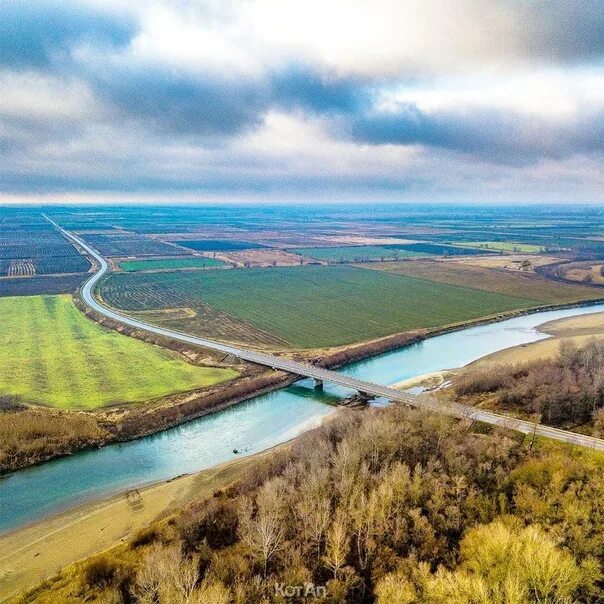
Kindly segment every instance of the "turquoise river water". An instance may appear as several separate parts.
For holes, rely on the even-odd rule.
[[[310,380],[303,380],[290,387],[254,398],[230,408],[138,440],[83,452],[12,473],[0,479],[0,532],[11,530],[87,501],[108,496],[124,490],[208,468],[235,458],[234,448],[242,452],[237,455],[249,455],[286,441],[317,424],[334,409],[328,402],[350,395],[350,391],[327,384],[322,392],[313,389]],[[510,347],[543,339],[547,336],[536,329],[538,325],[551,320],[577,315],[604,311],[604,303],[591,306],[541,312],[453,332],[427,339],[419,343],[346,366],[341,372],[388,385],[428,372],[463,366],[485,355]]]

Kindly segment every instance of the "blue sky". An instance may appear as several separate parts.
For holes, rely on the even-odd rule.
[[[517,0],[207,0],[5,0],[0,11],[0,201],[34,201],[219,201],[334,201],[603,202],[604,193],[604,1],[585,2]]]

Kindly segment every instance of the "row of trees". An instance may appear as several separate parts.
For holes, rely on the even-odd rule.
[[[497,431],[487,435],[475,432],[470,424],[394,406],[384,409],[345,414],[275,454],[232,487],[190,507],[176,518],[141,533],[129,544],[81,565],[77,579],[52,584],[67,586],[66,591],[35,594],[42,601],[92,601],[173,604],[185,603],[232,604],[312,601],[393,604],[431,603],[484,604],[598,602],[604,598],[600,573],[604,558],[604,470],[598,460],[563,450],[548,453],[526,447],[521,440]]]

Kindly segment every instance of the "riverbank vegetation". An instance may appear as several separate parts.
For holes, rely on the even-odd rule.
[[[229,368],[194,366],[172,353],[106,329],[85,317],[74,304],[70,296],[33,296],[0,298],[0,314],[5,320],[0,336],[0,358],[3,362],[0,377],[0,395],[18,398],[21,402],[65,409],[92,409],[110,405],[141,402],[175,393],[188,391],[213,385],[236,377],[237,373]]]
[[[110,433],[102,427],[97,418],[85,413],[77,413],[52,410],[37,410],[5,401],[0,401],[0,472],[10,471],[63,455],[69,454],[80,449],[105,444],[110,438]]]
[[[299,586],[324,589],[324,602],[426,603],[441,604],[569,602],[596,603],[604,597],[602,570],[604,547],[601,507],[604,496],[604,460],[597,453],[540,442],[531,448],[517,435],[479,430],[474,425],[395,406],[342,415],[267,458],[233,485],[142,531],[125,544],[70,567],[23,598],[22,602],[150,602],[177,604],[187,602],[235,604],[301,601],[284,596]]]
[[[538,417],[545,424],[555,426],[574,426],[593,421],[604,428],[604,416],[601,411],[604,406],[604,341],[590,340],[585,346],[577,347],[571,342],[561,342],[558,355],[523,364],[470,368],[460,374],[454,381],[455,394],[462,397],[483,396],[488,395],[490,404],[506,411],[518,411]]]

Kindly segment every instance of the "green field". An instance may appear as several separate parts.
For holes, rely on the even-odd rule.
[[[318,260],[333,262],[361,262],[369,260],[387,260],[426,256],[427,254],[399,249],[393,249],[377,246],[341,246],[339,247],[294,248],[288,251]]]
[[[103,284],[102,293],[105,300],[117,307],[132,311],[163,308],[194,307],[196,303],[203,302],[299,347],[318,347],[344,344],[417,328],[438,326],[501,312],[538,305],[537,300],[484,291],[417,278],[341,265],[169,273],[114,274]]]
[[[227,369],[196,367],[159,348],[103,328],[81,314],[68,295],[55,296],[8,297],[0,299],[0,310],[4,323],[0,336],[0,357],[3,361],[0,376],[0,395],[12,395],[23,401],[63,408],[81,408],[90,409],[112,404],[137,402],[210,385],[236,376],[236,372]]]
[[[216,259],[203,257],[197,257],[193,258],[185,258],[137,260],[119,262],[119,266],[126,272],[135,272],[149,270],[171,270],[193,268],[202,268],[220,266],[226,265],[221,261]]]
[[[546,247],[538,245],[508,242],[485,241],[483,242],[456,242],[455,245],[459,246],[483,249],[493,251],[515,252],[522,253],[539,253],[545,251]]]

